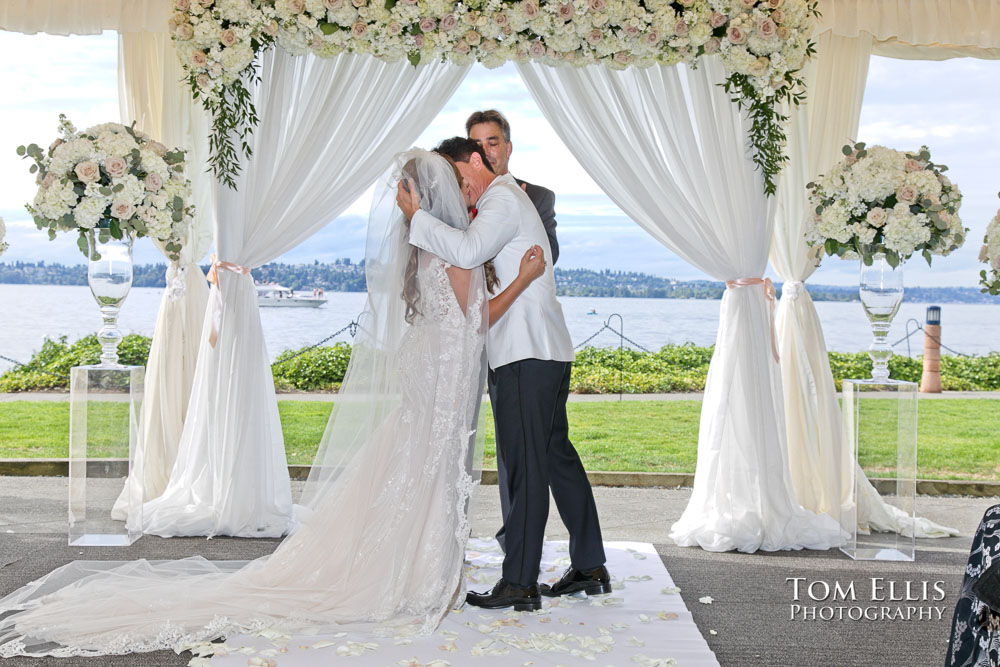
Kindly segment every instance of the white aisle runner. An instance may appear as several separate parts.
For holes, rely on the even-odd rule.
[[[544,599],[540,612],[489,611],[468,607],[448,614],[434,635],[405,638],[387,638],[358,632],[310,636],[290,636],[265,631],[259,635],[231,637],[223,649],[229,654],[191,663],[225,667],[265,666],[306,667],[330,665],[440,667],[495,667],[571,665],[640,665],[650,667],[718,665],[716,658],[701,635],[665,567],[651,544],[630,542],[606,542],[605,547],[615,590],[609,596]],[[468,590],[489,590],[499,577],[502,555],[495,541],[475,539],[469,542],[465,575]],[[555,582],[569,564],[567,542],[546,542],[539,582]]]

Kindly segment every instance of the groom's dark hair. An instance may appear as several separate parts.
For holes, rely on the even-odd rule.
[[[479,143],[471,139],[465,137],[455,136],[441,142],[438,146],[434,148],[434,152],[450,157],[453,161],[468,163],[470,158],[471,154],[475,153],[479,154],[485,167],[492,173],[493,169],[488,159],[484,150]]]

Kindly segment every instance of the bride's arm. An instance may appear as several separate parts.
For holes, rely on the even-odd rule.
[[[464,314],[467,312],[467,307],[472,271],[471,269],[464,269],[454,266],[449,266],[446,270],[453,292]]]
[[[489,321],[490,327],[503,316],[514,302],[533,281],[544,274],[546,266],[543,250],[537,244],[528,249],[522,258],[518,275],[501,293],[489,301]]]

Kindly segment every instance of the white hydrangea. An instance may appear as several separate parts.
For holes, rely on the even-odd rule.
[[[96,148],[107,156],[117,156],[121,157],[126,156],[133,150],[138,148],[136,141],[127,133],[118,133],[110,131],[103,131],[97,137],[95,142]]]
[[[6,229],[4,221],[2,217],[0,217],[0,255],[9,248],[9,244],[4,241]]]
[[[79,198],[75,192],[73,183],[68,180],[57,179],[48,187],[41,187],[34,200],[34,206],[41,215],[48,219],[57,220],[71,212],[71,208],[77,204]]]
[[[86,229],[94,229],[103,217],[104,218],[109,203],[107,198],[102,195],[98,194],[94,196],[84,196],[76,207],[73,212],[75,223],[80,227]]]

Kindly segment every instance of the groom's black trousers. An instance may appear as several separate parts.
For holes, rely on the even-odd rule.
[[[537,583],[549,505],[550,489],[563,522],[569,531],[571,563],[578,569],[590,569],[604,564],[606,560],[595,502],[590,484],[578,454],[569,439],[566,407],[572,363],[547,360],[527,359],[489,370],[488,386],[494,413],[497,447],[498,469],[506,473],[500,475],[501,497],[505,496],[503,538],[505,549],[502,578],[519,586]]]

